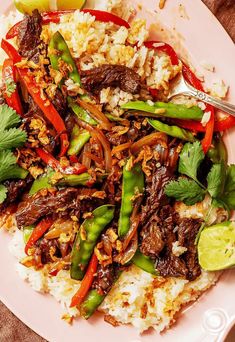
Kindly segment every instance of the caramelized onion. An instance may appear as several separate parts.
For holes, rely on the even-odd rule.
[[[50,230],[45,234],[45,238],[49,240],[52,239],[58,238],[63,233],[68,233],[73,231],[74,226],[74,222],[70,220],[66,220],[66,221],[59,219],[52,225],[52,226]]]
[[[155,132],[142,138],[136,142],[132,144],[131,148],[131,152],[134,154],[138,154],[142,148],[144,146],[149,145],[147,146],[152,146],[156,144],[160,141],[168,142],[167,141],[167,136],[165,133],[159,132]]]
[[[112,125],[106,116],[94,105],[86,102],[79,98],[78,97],[77,102],[81,107],[89,112],[93,119],[94,119],[100,124],[101,128],[107,130],[111,130],[112,126]]]
[[[88,142],[84,147],[82,155],[82,165],[84,165],[89,171],[89,169],[91,165],[91,158],[86,154],[89,153],[90,153],[91,149],[90,150],[90,145]]]
[[[110,172],[112,168],[112,158],[110,145],[108,141],[105,136],[101,130],[95,127],[93,127],[87,123],[84,122],[76,118],[76,120],[80,126],[90,132],[91,135],[97,139],[98,139],[101,144],[103,148],[105,159],[105,170],[108,172]]]
[[[127,263],[132,259],[136,252],[138,247],[138,236],[137,232],[136,232],[131,241],[128,247],[124,252],[121,257],[120,256],[119,262],[123,265]]]
[[[122,151],[130,148],[132,144],[132,142],[128,142],[123,144],[122,144],[118,146],[115,146],[112,150],[112,155],[115,155],[117,153],[122,152]]]

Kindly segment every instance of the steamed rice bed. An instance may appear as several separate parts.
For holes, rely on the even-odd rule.
[[[89,59],[81,62],[82,69],[86,70],[107,63],[124,65],[134,69],[146,82],[148,86],[161,90],[168,89],[170,80],[180,71],[181,66],[172,66],[169,56],[163,55],[157,55],[143,46],[143,42],[149,37],[144,21],[139,19],[134,21],[129,30],[123,27],[118,28],[112,24],[97,22],[91,15],[77,12],[63,17],[60,24],[51,24],[44,27],[42,34],[43,41],[48,42],[53,33],[59,30],[65,39],[74,57],[82,59],[84,53],[89,54]],[[99,309],[114,317],[118,322],[126,324],[131,323],[141,332],[152,327],[160,333],[174,321],[175,314],[186,304],[197,299],[200,294],[216,282],[219,273],[202,272],[201,276],[193,282],[180,278],[170,278],[154,277],[133,265],[125,272],[121,276],[105,299]],[[72,318],[79,314],[76,308],[69,308],[71,299],[80,286],[80,282],[70,279],[69,271],[60,271],[56,277],[48,276],[46,268],[36,271],[32,268],[28,268],[19,263],[25,257],[23,237],[22,232],[16,228],[13,219],[8,224],[13,236],[10,246],[10,250],[18,260],[16,267],[21,278],[28,281],[34,290],[50,294],[61,303],[65,311]],[[116,107],[134,99],[133,95],[123,92],[119,88],[113,89],[108,88],[102,90],[100,96],[100,102],[106,105],[106,110],[116,115],[121,115],[120,109]],[[112,1],[100,1],[96,8],[111,11],[127,19],[132,12],[131,8],[123,10],[122,2],[118,0]],[[21,19],[21,15],[12,13],[7,16],[1,16],[0,38],[4,37],[10,27]],[[0,56],[0,70],[6,56],[1,49]],[[126,41],[132,45],[125,45]]]

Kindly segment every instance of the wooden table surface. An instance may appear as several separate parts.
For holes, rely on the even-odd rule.
[[[0,342],[44,342],[46,341],[36,334],[19,320],[0,302]],[[230,35],[235,43],[235,0],[202,0],[210,9],[213,12]],[[235,342],[235,329],[234,332],[231,332],[231,336],[228,338],[226,342]]]

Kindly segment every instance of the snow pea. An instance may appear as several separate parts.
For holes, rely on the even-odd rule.
[[[131,262],[135,265],[148,273],[155,275],[158,275],[157,271],[155,269],[153,260],[147,256],[146,256],[143,254],[138,250],[137,250],[134,256],[131,260]]]
[[[52,188],[53,186],[50,182],[51,177],[53,176],[55,172],[51,169],[48,169],[47,173],[46,173],[39,177],[35,179],[33,183],[29,192],[30,197],[31,196],[38,192],[39,190]]]
[[[71,67],[71,71],[69,71],[69,78],[73,80],[77,84],[81,85],[80,75],[79,74],[76,65],[66,42],[63,37],[59,31],[57,31],[53,36],[50,41],[49,44],[49,56],[53,69],[58,70],[60,69],[59,65],[59,61],[61,60],[63,61]]]
[[[119,237],[124,237],[130,229],[130,220],[133,209],[133,202],[135,195],[138,195],[138,193],[142,193],[144,189],[144,175],[140,164],[135,164],[131,169],[131,159],[129,159],[123,169],[122,192],[122,198],[121,207],[118,225],[118,233]]]
[[[183,119],[191,119],[200,121],[201,120],[203,116],[203,112],[199,107],[195,106],[193,106],[189,108],[187,106],[180,104],[168,103],[160,102],[156,102],[152,105],[148,104],[147,102],[141,101],[131,101],[121,106],[122,109],[137,110],[146,112],[157,115],[155,116],[158,117],[165,117]],[[158,110],[162,109],[162,113]]]
[[[69,106],[72,110],[77,116],[79,119],[93,126],[97,125],[97,123],[90,115],[86,110],[80,107],[77,103],[73,101],[71,97],[69,97],[67,98],[68,104]]]
[[[103,301],[106,296],[105,294],[101,294],[95,289],[91,289],[93,290],[90,290],[86,298],[80,307],[80,313],[83,318],[88,319],[90,318],[99,306]]]
[[[87,142],[89,141],[90,137],[91,137],[89,132],[87,130],[83,129],[78,129],[80,128],[76,125],[75,125],[72,131],[71,137],[70,144],[67,154],[70,155],[77,155],[81,150],[86,143]]]
[[[60,180],[58,181],[57,185],[60,186],[71,186],[86,185],[89,180],[91,180],[91,175],[86,172],[78,175],[64,175],[64,177]]]
[[[211,160],[213,163],[217,164],[223,161],[225,164],[226,166],[228,159],[228,155],[226,146],[220,134],[219,133],[215,135],[213,139],[212,146],[207,153],[207,155]]]
[[[72,256],[70,273],[72,279],[81,280],[85,274],[85,270],[88,264],[98,239],[103,230],[112,220],[114,216],[114,209],[115,209],[113,205],[104,205],[95,209],[92,214],[92,218],[87,218],[82,224],[78,233],[75,240],[72,251]]]
[[[154,128],[158,131],[163,132],[170,136],[178,138],[184,140],[192,142],[196,141],[196,140],[193,134],[189,131],[181,128],[177,126],[171,126],[161,122],[162,121],[152,119],[148,119],[148,123]]]
[[[27,243],[35,227],[34,225],[29,225],[31,226],[27,226],[23,228],[23,239],[25,244]]]

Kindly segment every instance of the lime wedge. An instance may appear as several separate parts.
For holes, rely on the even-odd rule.
[[[52,11],[56,9],[58,10],[79,9],[84,5],[85,1],[86,0],[14,0],[14,3],[17,10],[23,13],[26,13],[31,14],[34,9],[38,9],[40,11],[38,12]]]
[[[201,233],[198,244],[198,257],[200,266],[205,270],[211,271],[222,270],[231,267],[235,266],[235,222],[225,222],[209,227],[205,228]]]

